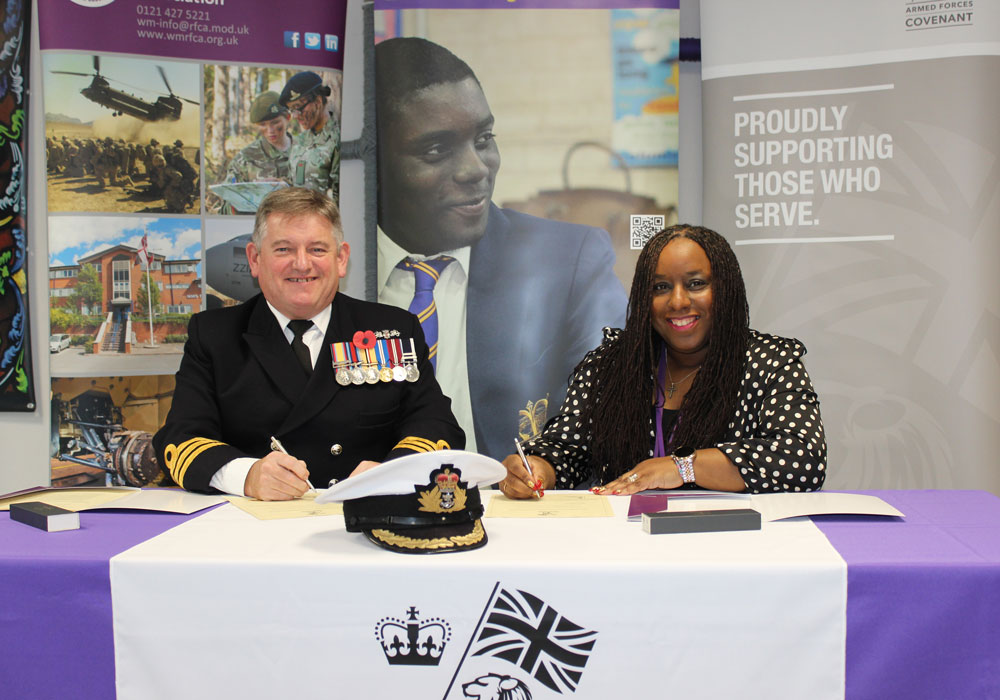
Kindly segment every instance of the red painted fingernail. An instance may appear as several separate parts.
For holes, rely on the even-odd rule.
[[[620,494],[620,490],[614,490],[613,493],[614,495],[618,495]]]

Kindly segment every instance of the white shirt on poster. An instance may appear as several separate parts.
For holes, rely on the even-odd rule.
[[[451,399],[453,412],[466,437],[466,450],[476,452],[476,444],[468,376],[466,329],[468,275],[471,247],[466,247],[429,256],[425,256],[408,253],[379,229],[377,239],[378,271],[378,302],[408,309],[413,299],[415,288],[414,273],[395,266],[407,257],[420,261],[446,254],[456,259],[442,271],[434,290],[434,298],[437,309],[439,330],[436,377],[444,394]]]

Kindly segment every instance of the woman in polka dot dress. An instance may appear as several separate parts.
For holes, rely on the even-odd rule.
[[[576,369],[560,413],[548,422],[540,434],[523,444],[536,481],[534,485],[519,457],[512,455],[503,460],[509,472],[499,488],[511,498],[531,498],[534,486],[565,489],[594,485],[595,492],[625,495],[648,489],[698,488],[752,492],[809,491],[821,488],[825,478],[826,447],[819,402],[801,359],[807,351],[801,342],[750,330],[746,291],[737,259],[724,236],[703,227],[676,225],[658,233],[646,245],[637,262],[625,329],[605,329],[603,344],[586,355]]]

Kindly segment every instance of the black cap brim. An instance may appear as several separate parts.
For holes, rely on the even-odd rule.
[[[469,522],[409,528],[394,528],[363,529],[365,536],[372,542],[382,548],[401,553],[422,554],[443,553],[475,549],[484,546],[487,542],[487,536],[480,517]]]

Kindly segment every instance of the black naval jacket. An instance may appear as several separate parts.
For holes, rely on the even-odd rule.
[[[169,415],[153,439],[161,467],[182,487],[191,491],[212,492],[209,482],[219,468],[237,457],[259,458],[270,453],[270,436],[278,437],[287,451],[307,464],[312,484],[322,489],[332,479],[345,479],[362,460],[383,461],[415,452],[464,448],[465,438],[435,378],[428,357],[428,348],[416,316],[391,306],[362,301],[337,293],[333,301],[330,323],[311,377],[307,378],[276,319],[261,294],[240,305],[201,312],[192,316]],[[406,351],[411,337],[416,343],[420,374],[419,380],[342,386],[335,381],[330,343],[351,341],[356,331],[398,330]]]

